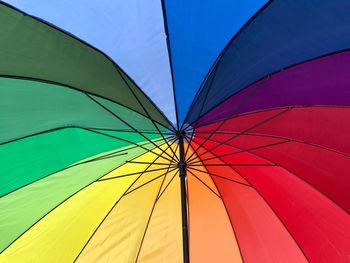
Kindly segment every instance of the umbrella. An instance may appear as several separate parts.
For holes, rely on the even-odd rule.
[[[30,1],[8,0],[0,3],[0,262],[250,262],[350,262],[350,19],[350,2],[345,0],[321,1],[284,0],[268,1],[131,0],[127,1],[94,0]]]

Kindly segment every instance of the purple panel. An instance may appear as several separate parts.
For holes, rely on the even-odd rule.
[[[286,106],[335,105],[350,106],[350,51],[345,51],[310,61],[278,72],[269,77],[256,82],[234,95],[206,114],[195,123],[194,126],[201,126],[233,115],[265,109]]]

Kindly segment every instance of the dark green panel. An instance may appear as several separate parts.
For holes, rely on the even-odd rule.
[[[128,86],[113,63],[105,55],[63,32],[62,32],[31,17],[4,5],[0,4],[0,75],[6,75],[33,78],[56,82],[61,84],[70,86],[77,89],[86,91],[113,100],[141,113],[144,114],[144,111],[129,89],[139,90],[136,86],[132,84]],[[158,111],[148,100],[144,95],[140,97],[142,101],[145,105],[153,118],[166,126],[170,125]]]

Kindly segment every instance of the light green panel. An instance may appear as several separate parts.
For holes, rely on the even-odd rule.
[[[125,141],[113,138],[77,128],[68,128],[30,137],[0,146],[0,158],[1,162],[0,169],[0,196],[57,171],[83,159],[103,152],[127,146],[133,147],[134,145]],[[110,135],[136,143],[145,141],[146,140],[137,134],[122,132],[109,132]],[[152,146],[149,142],[145,147],[146,149]],[[152,139],[158,138],[154,135]]]
[[[18,11],[4,5],[0,4],[0,41],[1,45],[0,52],[0,74],[12,76],[32,78],[50,81],[69,86],[101,96],[115,101],[144,114],[144,111],[131,92],[130,88],[139,93],[138,88],[130,81],[127,86],[125,81],[115,66],[108,58],[98,51],[78,40],[54,28]],[[167,126],[168,122],[142,93],[139,97],[150,113],[153,118]]]
[[[1,198],[0,199],[0,252],[2,251],[21,234],[51,210],[62,202],[67,198],[110,171],[143,152],[139,147],[128,151],[128,155],[120,156],[82,164],[70,168],[45,178],[18,190]]]
[[[130,128],[95,102],[84,93],[61,86],[34,81],[6,78],[0,78],[0,143],[6,141],[54,128],[73,125],[86,127],[130,130]],[[118,106],[118,111],[115,113],[122,115],[130,125],[145,129],[151,128],[152,125],[148,119],[124,107]],[[117,104],[110,102],[111,107]]]

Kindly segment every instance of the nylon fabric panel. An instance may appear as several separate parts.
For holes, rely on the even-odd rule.
[[[279,136],[285,138],[311,143],[317,145],[347,154],[350,154],[350,139],[349,141],[350,126],[346,124],[350,123],[350,107],[325,107],[321,106],[319,107],[294,108],[282,115],[277,117],[273,120],[254,129],[250,132],[264,135]]]
[[[172,263],[179,263],[183,262],[183,255],[182,233],[181,210],[180,183],[179,176],[175,172],[165,175],[171,179],[175,176],[173,180],[168,184],[165,180],[162,186],[167,186],[163,194],[159,195],[151,218],[142,244],[137,262],[152,263],[159,263],[163,262]]]
[[[191,103],[194,98],[197,91],[216,58],[229,40],[241,27],[267,0],[244,1],[240,0],[230,1],[217,0],[216,2],[205,0],[194,0],[190,1],[180,0],[175,1],[169,0],[164,0],[169,34],[169,38],[175,87],[175,94],[177,99],[179,119],[180,125],[184,120],[185,116]]]
[[[226,48],[224,53],[210,74],[215,74],[213,81],[206,81],[197,98],[186,122],[191,123],[230,96],[258,80],[270,74],[281,70],[289,66],[322,56],[330,53],[348,49],[350,38],[350,22],[348,14],[350,7],[350,2],[345,0],[325,1],[320,2],[316,0],[302,1],[288,0],[284,1],[271,1],[265,9],[250,22],[245,28]]]
[[[296,142],[291,142],[289,143],[275,146],[264,149],[258,149],[253,152],[272,161],[286,169],[307,182],[331,199],[348,213],[350,213],[350,195],[349,191],[350,185],[350,170],[349,163],[350,157],[310,145]]]
[[[66,199],[72,196],[83,188],[99,179],[122,164],[127,160],[134,157],[136,155],[141,154],[145,151],[141,149],[133,149],[128,155],[118,156],[77,165],[42,179],[7,195],[0,198],[0,209],[1,213],[0,220],[0,252],[42,217],[49,212]]]
[[[345,51],[306,62],[273,74],[267,78],[258,81],[234,95],[203,116],[197,123],[197,126],[230,116],[253,111],[286,106],[290,106],[303,105],[307,106],[314,105],[349,105],[350,97],[350,81],[348,73],[348,69],[350,66],[350,51]],[[239,107],[232,107],[232,105],[239,105]]]
[[[238,132],[232,132],[226,133],[218,131],[209,138],[209,133],[205,133],[201,134],[196,133],[196,137],[198,137],[204,140],[207,138],[208,141],[221,142],[225,143],[225,145],[233,146],[230,152],[234,153],[242,151],[251,150],[258,148],[262,148],[281,143],[285,142],[289,139],[277,138],[273,137],[273,136],[247,133],[241,134]],[[237,148],[237,151],[232,149]],[[233,140],[228,140],[231,139]]]
[[[225,203],[238,240],[244,262],[260,263],[261,262],[277,262],[304,263],[308,262],[299,248],[283,225],[265,202],[253,188],[245,186],[215,177],[213,177]],[[218,172],[215,167],[207,167],[208,171],[213,173]]]
[[[261,167],[257,168],[251,167],[240,167],[238,169],[266,200],[271,206],[281,219],[302,248],[307,258],[312,262],[346,262],[349,256],[350,222],[349,215],[316,190],[292,174],[279,167]]]
[[[162,151],[171,153],[170,149],[169,149],[165,143],[164,143],[160,145],[159,144],[159,148],[155,148],[151,151],[147,152],[135,158],[131,162],[127,162],[116,170],[112,171],[112,172],[107,174],[101,178],[103,180],[113,178],[121,175],[128,174],[131,172],[137,173],[141,173],[145,171],[150,170],[161,168],[166,168],[170,167],[169,160],[162,157]]]
[[[197,155],[198,157],[194,158],[193,161],[189,162],[189,169],[194,168],[199,170],[206,171],[206,169],[208,173],[208,167],[211,165],[215,165],[215,169],[216,173],[214,173],[210,174],[210,178],[211,177],[219,176],[225,179],[232,180],[238,183],[244,184],[248,185],[249,183],[238,173],[230,166],[225,164],[225,162],[218,158],[209,151],[206,153],[203,152],[206,151],[205,145],[200,147],[194,140],[191,143],[192,147],[197,148],[198,148]],[[207,159],[211,159],[213,161],[205,160]],[[201,166],[203,162],[204,166]],[[210,164],[207,166],[205,165]]]
[[[167,50],[162,9],[160,0],[151,0],[147,1],[137,0],[126,1],[92,0],[63,0],[56,2],[41,0],[24,1],[8,0],[7,2],[29,13],[45,20],[79,37],[95,47],[103,51],[122,67],[135,81],[138,85],[166,115],[175,124],[175,106],[173,102],[173,93],[170,69]]]
[[[27,232],[0,255],[0,262],[59,262],[72,262],[75,258],[95,229],[114,204],[118,200],[137,177],[135,176],[130,176],[107,182],[101,182],[95,183],[77,194],[54,210]]]
[[[60,86],[31,81],[4,78],[0,78],[0,91],[1,95],[0,104],[0,118],[1,124],[0,139],[2,142],[35,133],[55,128],[75,125],[84,127],[99,128],[122,129],[128,129],[130,128],[115,117],[90,99],[85,94]],[[130,112],[128,109],[124,108],[123,112]]]
[[[194,168],[197,170],[190,170],[190,167],[188,167],[188,172],[187,176],[195,177],[194,181],[195,180],[198,180],[211,190],[214,193],[218,195],[220,195],[213,181],[207,173],[207,171],[204,166],[201,166],[201,163],[199,159],[198,158],[194,158],[193,163],[196,163],[196,165],[199,165]],[[193,152],[193,148],[189,145],[188,144],[183,147],[190,147],[187,151],[188,155],[192,155],[194,151]],[[189,162],[187,163],[191,165],[192,162]]]
[[[205,143],[203,139],[197,138],[193,141],[200,145],[204,143],[203,147],[204,147],[211,152],[204,153],[204,151],[199,151],[201,159],[204,161],[205,159],[207,165],[212,165],[219,164],[217,158],[213,158],[213,155],[221,157],[220,160],[225,163],[232,164],[245,165],[243,164],[250,165],[254,164],[259,165],[272,165],[272,162],[256,156],[256,155],[247,152],[243,152],[236,148],[227,146],[224,144],[219,144],[219,143],[207,140]]]
[[[247,132],[256,125],[259,125],[265,122],[278,116],[287,110],[282,108],[281,109],[277,108],[278,109],[269,109],[264,111],[260,111],[249,113],[243,114],[236,116],[232,116],[232,118],[227,118],[220,120],[218,120],[214,123],[208,125],[195,127],[197,131],[211,133],[214,131],[231,132],[243,131]]]
[[[78,40],[54,28],[4,5],[0,3],[0,31],[2,32],[0,39],[2,51],[0,54],[0,74],[7,75],[32,78],[55,82],[63,85],[67,85],[83,91],[89,92],[110,99],[135,110],[142,114],[143,110],[129,89],[135,90],[139,89],[134,85],[128,86],[113,62],[101,53]],[[154,119],[166,126],[170,125],[160,114],[158,110],[152,105],[149,110]],[[141,99],[145,105],[149,103],[147,98],[144,95]]]
[[[135,262],[136,257],[150,214],[153,205],[157,196],[157,194],[161,184],[161,179],[157,179],[157,180],[123,197],[117,204],[92,237],[78,258],[76,262],[87,262],[108,261],[111,259],[116,262]]]
[[[4,195],[18,188],[65,168],[69,165],[100,153],[124,147],[130,144],[127,142],[75,128],[68,128],[35,136],[18,141],[13,142],[0,146],[0,157],[1,161],[0,172],[1,175],[0,180],[0,196]],[[119,133],[115,132],[114,135],[139,142],[145,138],[139,138],[133,133]],[[126,150],[119,153],[131,153]],[[150,147],[145,144],[145,148]]]
[[[202,183],[191,174],[187,171],[188,175],[187,179],[188,191],[189,227],[190,262],[243,262],[240,253],[229,219],[222,200],[212,192]],[[198,176],[198,171],[191,171],[197,176]]]

